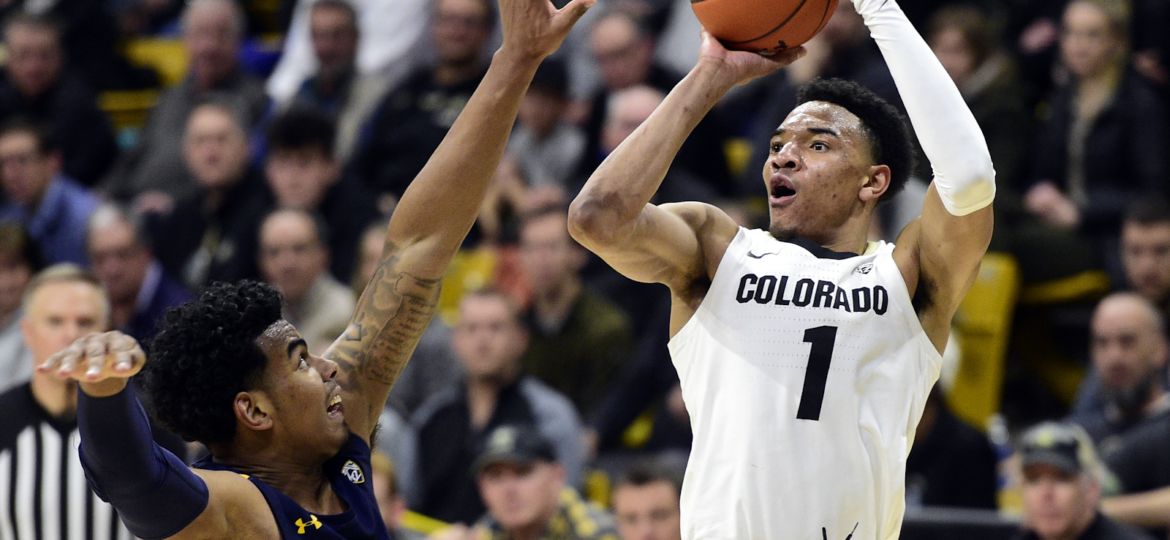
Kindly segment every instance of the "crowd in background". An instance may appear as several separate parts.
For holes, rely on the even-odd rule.
[[[86,267],[100,282],[108,299],[108,324],[148,344],[160,316],[213,281],[262,279],[284,294],[284,314],[319,355],[344,331],[359,294],[378,266],[388,217],[477,87],[500,37],[493,0],[14,0],[0,3],[4,57],[0,88],[0,390],[21,388],[54,346],[36,343],[26,288],[40,269],[64,262]],[[1002,414],[985,424],[952,414],[944,381],[929,400],[908,462],[907,506],[1021,509],[1030,515],[1061,496],[1038,494],[1048,474],[1066,482],[1086,470],[1096,471],[1082,498],[1111,516],[1164,536],[1170,522],[1170,477],[1170,415],[1165,318],[1170,312],[1170,116],[1170,4],[1157,0],[899,0],[960,90],[984,132],[997,171],[996,226],[991,251],[1013,260],[1021,300],[1004,358]],[[480,524],[501,538],[515,537],[506,499],[531,488],[535,505],[558,509],[559,527],[585,538],[614,533],[610,517],[571,490],[603,504],[640,494],[677,511],[678,483],[691,441],[688,417],[667,348],[670,309],[667,289],[626,279],[574,243],[566,229],[566,207],[598,164],[644,121],[697,59],[700,29],[685,0],[600,0],[534,76],[486,203],[445,283],[439,312],[393,390],[382,421],[375,471],[392,527],[404,508],[447,523]],[[795,104],[798,86],[819,76],[853,79],[901,108],[898,91],[861,18],[842,0],[802,61],[733,91],[693,132],[667,174],[654,202],[701,201],[720,206],[746,227],[767,226],[767,209],[760,173],[772,132]],[[1084,429],[1096,457],[1049,469],[1012,468],[1010,437],[1041,421],[1064,419]],[[907,190],[878,211],[870,236],[890,241],[919,213],[932,174],[922,158]],[[128,42],[168,39],[180,44],[187,71],[175,85],[125,54]],[[141,126],[113,122],[107,95],[157,89],[157,98]],[[619,508],[617,525],[626,539],[640,518]],[[1082,441],[1063,423],[1045,439]],[[947,356],[962,365],[961,327]],[[536,487],[507,484],[517,476],[539,475]],[[492,459],[519,466],[501,472]]]

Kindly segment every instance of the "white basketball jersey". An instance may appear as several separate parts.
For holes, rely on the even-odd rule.
[[[781,243],[765,231],[740,229],[723,257],[706,297],[690,320],[669,343],[695,436],[681,494],[683,539],[824,540],[884,540],[898,537],[904,511],[904,480],[906,459],[929,391],[937,379],[942,359],[920,325],[902,276],[892,257],[894,245],[883,242],[863,256],[834,253],[811,242]]]

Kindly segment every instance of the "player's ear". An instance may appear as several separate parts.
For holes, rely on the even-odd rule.
[[[269,413],[272,409],[272,405],[265,394],[261,391],[254,390],[249,392],[241,392],[236,395],[233,405],[236,418],[249,429],[260,431],[272,428],[273,420]]]
[[[865,181],[862,185],[859,194],[860,199],[864,202],[875,201],[881,197],[890,187],[891,172],[888,166],[884,165],[876,165],[870,167]]]

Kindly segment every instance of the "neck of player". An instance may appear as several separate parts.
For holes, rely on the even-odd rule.
[[[231,467],[239,473],[255,477],[289,497],[306,510],[315,514],[328,515],[344,512],[348,507],[333,490],[323,470],[324,459],[300,456],[295,448],[290,448],[271,441],[247,441],[239,435],[230,448],[212,448],[214,461]]]

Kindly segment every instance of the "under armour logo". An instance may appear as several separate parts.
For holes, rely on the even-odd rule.
[[[306,523],[301,519],[298,518],[295,523],[298,528],[298,534],[305,534],[305,530],[309,525],[313,526],[317,529],[321,529],[322,525],[315,515],[310,515],[310,521]]]
[[[849,535],[844,540],[851,540],[852,537],[856,530],[859,525],[859,522],[854,524],[855,526]],[[826,528],[822,527],[822,534],[824,540],[828,540],[827,532]]]

